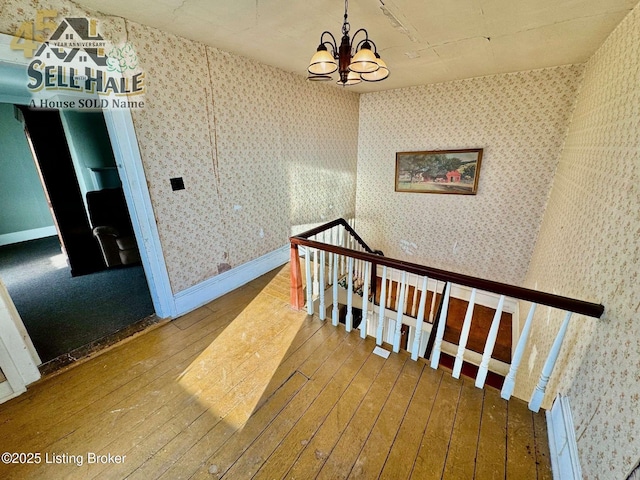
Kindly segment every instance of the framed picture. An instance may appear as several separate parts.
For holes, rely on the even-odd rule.
[[[427,193],[462,194],[476,195],[483,149],[474,149],[446,150],[436,151],[396,152],[395,191],[400,192]]]

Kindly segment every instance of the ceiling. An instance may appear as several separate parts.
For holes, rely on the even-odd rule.
[[[638,0],[350,0],[348,10],[351,33],[365,27],[392,73],[384,82],[364,83],[349,88],[358,92],[367,92],[584,62],[592,55]],[[339,41],[344,12],[343,0],[145,0],[78,0],[79,4],[102,13],[119,16],[271,65],[304,76],[309,60],[317,48],[322,31],[329,30]]]

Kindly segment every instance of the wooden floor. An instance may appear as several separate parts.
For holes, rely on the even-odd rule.
[[[153,330],[54,377],[39,382],[22,396],[0,406],[0,452],[33,454],[38,452],[40,463],[0,465],[0,478],[42,479],[71,478],[146,479],[211,478],[240,479],[380,478],[449,479],[551,479],[544,415],[530,412],[523,401],[504,402],[495,389],[478,390],[470,380],[454,380],[446,370],[433,371],[425,361],[413,362],[404,352],[385,359],[372,353],[376,342],[358,336],[289,308],[288,265],[181,318]]]

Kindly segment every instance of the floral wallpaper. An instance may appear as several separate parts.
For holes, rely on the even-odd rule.
[[[581,66],[566,66],[511,74],[499,75],[361,95],[356,217],[359,231],[368,242],[391,256],[432,266],[509,283],[520,284],[524,278],[538,231],[582,72]],[[404,193],[394,192],[395,154],[399,151],[439,150],[461,148],[484,148],[477,196]]]
[[[574,315],[554,374],[549,383],[546,399],[548,404],[558,391],[570,397],[583,476],[587,479],[625,479],[640,459],[640,288],[640,124],[640,7],[636,7],[616,29],[588,62],[540,231],[524,285],[604,304],[605,311],[601,320]],[[536,319],[523,364],[529,363],[534,370],[541,365],[560,324],[559,316],[548,317],[542,310]],[[518,381],[530,391],[537,380],[524,369]]]
[[[100,33],[115,44],[132,43],[145,76],[145,109],[132,111],[133,119],[162,246],[173,292],[178,293],[213,276],[286,245],[293,228],[354,214],[359,103],[357,94],[325,85],[307,83],[304,77],[288,73],[129,21],[84,10],[67,0],[0,0],[0,31],[13,34],[23,20],[35,19],[37,9],[56,9],[63,16],[85,16],[97,19]],[[186,189],[172,192],[169,180],[174,177],[183,177]]]
[[[220,202],[216,193],[217,183],[214,167],[213,127],[209,122],[207,111],[211,103],[211,92],[204,46],[151,28],[128,22],[128,31],[135,44],[146,79],[146,108],[132,111],[134,123],[169,275],[174,293],[217,274],[220,263],[228,263],[224,231],[220,216]],[[172,191],[169,178],[183,177],[185,190]]]
[[[215,125],[221,203],[226,234],[229,238],[229,254],[234,264],[242,263],[287,244],[292,227],[352,215],[355,210],[355,174],[357,158],[358,114],[358,97],[353,93],[323,85],[307,83],[306,79],[212,48],[207,48],[214,102],[210,114]]]

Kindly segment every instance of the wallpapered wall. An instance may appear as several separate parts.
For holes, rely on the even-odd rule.
[[[563,347],[555,375],[551,379],[546,399],[553,398],[558,391],[568,395],[571,403],[583,476],[592,479],[624,479],[640,458],[640,273],[640,42],[640,7],[635,7],[586,65],[585,74],[537,242],[525,282],[527,286],[603,303],[606,311],[600,320],[574,315],[567,336],[569,342]],[[539,368],[559,327],[559,317],[548,319],[543,309],[537,318],[523,366],[528,362]],[[533,380],[525,369],[519,378],[531,388]]]
[[[358,127],[358,98],[356,94],[324,85],[308,84],[303,76],[291,74],[135,23],[86,11],[65,0],[40,1],[8,0],[1,3],[0,32],[14,33],[22,21],[35,19],[37,9],[57,9],[61,16],[86,16],[98,19],[100,33],[115,44],[132,42],[145,75],[147,89],[145,110],[133,111],[133,119],[172,288],[177,293],[206,279],[285,245],[293,227],[342,216],[353,216],[355,209],[355,181]],[[185,190],[171,191],[169,178],[184,177]]]
[[[580,66],[567,66],[519,73],[493,76],[362,95],[360,103],[360,122],[356,218],[359,232],[369,244],[383,250],[387,255],[431,266],[520,285],[524,277],[540,224],[582,71]],[[394,192],[395,152],[484,147],[477,195],[443,195]]]

